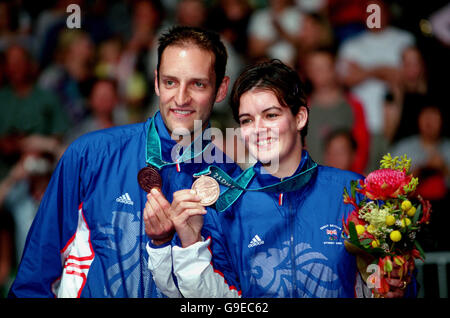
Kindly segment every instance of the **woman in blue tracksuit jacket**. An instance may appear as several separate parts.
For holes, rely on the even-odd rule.
[[[231,103],[234,115],[240,124],[242,136],[250,153],[258,159],[257,163],[238,178],[237,183],[246,190],[223,192],[216,206],[225,206],[224,211],[209,208],[205,216],[202,233],[203,241],[187,246],[182,242],[198,235],[186,222],[178,222],[184,212],[171,217],[183,247],[178,246],[149,250],[151,270],[161,266],[173,267],[180,295],[188,297],[361,297],[370,295],[357,270],[355,257],[346,251],[342,234],[342,222],[352,210],[351,206],[343,203],[343,190],[350,187],[350,181],[362,178],[358,174],[315,164],[303,146],[308,117],[308,111],[298,75],[279,61],[271,61],[248,67],[235,82],[231,96]],[[227,176],[214,173],[209,174],[223,184]],[[173,287],[169,296],[178,296]],[[175,284],[169,279],[165,281],[166,285]],[[245,184],[239,181],[246,179]]]

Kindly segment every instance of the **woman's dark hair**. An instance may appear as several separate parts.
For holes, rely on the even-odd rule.
[[[159,72],[162,55],[165,49],[169,46],[183,46],[191,44],[210,52],[214,55],[215,59],[214,63],[214,67],[216,78],[216,91],[217,91],[225,75],[227,60],[228,57],[226,49],[220,38],[219,34],[213,31],[205,30],[200,28],[183,26],[175,26],[170,29],[159,38],[158,55],[157,67],[158,75],[158,81],[159,79]]]
[[[261,62],[247,67],[244,70],[234,83],[231,93],[230,105],[232,109],[234,119],[239,123],[239,108],[241,96],[246,92],[254,88],[265,89],[273,92],[282,106],[289,107],[293,115],[297,115],[301,107],[305,107],[309,114],[309,109],[307,106],[307,99],[304,90],[304,86],[297,72],[281,62],[280,60],[274,59],[273,60]],[[301,134],[303,144],[307,133],[308,121],[301,132]]]

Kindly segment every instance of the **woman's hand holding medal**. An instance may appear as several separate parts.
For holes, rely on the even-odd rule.
[[[201,240],[201,230],[203,226],[203,217],[206,213],[206,209],[201,204],[201,199],[199,195],[197,195],[196,191],[192,189],[184,189],[186,190],[181,190],[174,193],[174,198],[171,206],[170,213],[173,224],[180,239],[183,247],[187,247]]]
[[[152,240],[155,245],[161,245],[171,240],[175,230],[176,230],[184,248],[196,242],[201,240],[201,229],[203,225],[203,215],[207,213],[204,207],[200,202],[201,198],[196,194],[195,190],[189,189],[180,190],[174,193],[172,205],[170,204],[159,190],[154,188],[147,196],[148,201],[145,206],[144,213],[145,230],[147,234]]]

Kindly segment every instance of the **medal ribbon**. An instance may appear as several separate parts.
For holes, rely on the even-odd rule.
[[[211,144],[211,140],[205,140],[203,133],[199,136],[184,150],[182,155],[178,158],[176,162],[167,162],[162,159],[161,147],[161,143],[160,138],[157,131],[154,119],[159,111],[151,119],[150,125],[148,131],[146,145],[146,163],[159,169],[165,166],[170,165],[174,165],[191,160],[204,152]],[[199,138],[201,138],[201,151],[196,151],[200,147],[196,144],[199,142]]]
[[[302,159],[303,163],[303,171],[282,181],[278,182],[274,184],[262,187],[249,189],[247,187],[250,182],[256,174],[253,167],[248,168],[239,176],[235,180],[218,167],[212,165],[198,173],[194,174],[194,176],[198,176],[206,174],[215,179],[218,183],[228,187],[220,196],[216,203],[216,209],[220,212],[224,211],[236,201],[244,191],[257,191],[275,193],[281,193],[298,190],[308,183],[314,174],[317,165],[305,151]]]

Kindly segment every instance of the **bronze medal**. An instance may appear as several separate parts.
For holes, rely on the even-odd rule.
[[[197,195],[201,198],[200,204],[204,206],[210,206],[216,202],[220,194],[220,190],[219,185],[216,180],[210,177],[206,176],[202,176],[196,180],[192,185],[192,189],[196,191]]]
[[[161,189],[162,187],[162,179],[159,173],[155,168],[147,166],[141,169],[138,174],[138,182],[141,188],[148,193],[154,188],[158,188]]]

